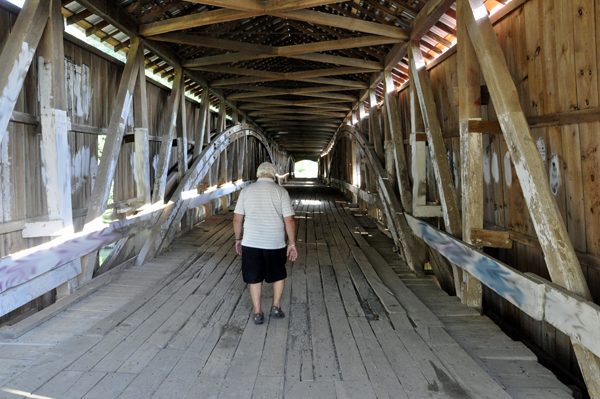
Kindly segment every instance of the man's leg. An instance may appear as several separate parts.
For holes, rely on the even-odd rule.
[[[273,306],[275,306],[279,308],[281,307],[281,300],[285,284],[285,279],[283,279],[273,283],[274,296],[273,299]]]
[[[262,285],[262,281],[261,283],[251,284],[249,284],[251,296],[254,307],[254,313],[260,313],[262,312],[261,307]]]

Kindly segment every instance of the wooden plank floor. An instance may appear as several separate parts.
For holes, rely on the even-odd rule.
[[[366,217],[357,215],[337,192],[316,184],[304,185],[299,182],[288,186],[297,211],[299,258],[289,266],[282,306],[288,317],[278,320],[266,318],[264,326],[251,323],[252,306],[248,290],[241,278],[241,261],[233,249],[232,213],[221,212],[173,242],[168,251],[144,266],[127,269],[112,283],[16,340],[0,340],[0,398],[323,398],[571,398],[570,390],[538,364],[526,348],[510,340],[486,319],[474,313],[443,293],[431,280],[414,278],[391,250],[393,243]],[[267,312],[272,302],[272,287],[265,285],[263,310]]]

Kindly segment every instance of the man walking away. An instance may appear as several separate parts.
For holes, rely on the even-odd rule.
[[[235,215],[233,220],[236,243],[236,252],[242,256],[242,269],[243,279],[249,286],[254,308],[254,324],[262,324],[264,320],[264,315],[261,308],[262,282],[273,283],[274,294],[270,317],[275,318],[282,318],[286,315],[281,309],[281,300],[287,274],[285,266],[287,256],[292,262],[297,258],[294,211],[287,190],[275,183],[276,170],[273,164],[266,162],[259,165],[257,172],[257,182],[242,190],[240,194],[234,211]],[[287,232],[287,246],[284,238]]]

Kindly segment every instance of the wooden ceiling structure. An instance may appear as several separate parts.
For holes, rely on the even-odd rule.
[[[211,104],[217,107],[225,100],[228,115],[236,112],[258,126],[297,159],[316,159],[342,123],[353,118],[353,110],[368,112],[371,101],[383,99],[383,72],[390,73],[397,87],[408,80],[407,42],[417,39],[426,61],[430,61],[451,47],[456,38],[456,14],[452,0],[359,0],[340,2],[325,0],[284,1],[280,0],[204,0],[200,1],[164,0],[64,0],[62,6],[68,24],[75,24],[84,29],[88,36],[94,35],[118,51],[128,52],[131,38],[138,35],[146,40],[145,67],[161,78],[173,80],[175,69],[181,67],[186,71],[186,90],[200,97],[204,89],[209,88]]]

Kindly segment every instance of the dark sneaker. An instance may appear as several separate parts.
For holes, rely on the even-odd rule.
[[[271,319],[272,318],[284,318],[285,316],[284,312],[278,307],[274,306],[272,306],[270,314]]]
[[[254,314],[254,323],[258,325],[261,324],[263,324],[264,319],[264,315],[261,311],[261,313],[258,313]]]

